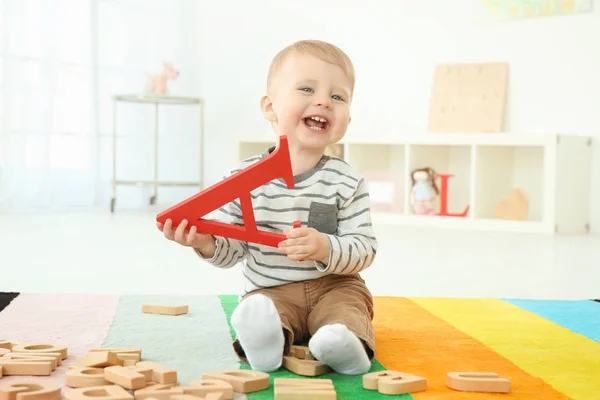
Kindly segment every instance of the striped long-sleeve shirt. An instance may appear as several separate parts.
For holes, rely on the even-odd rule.
[[[280,233],[292,227],[293,221],[300,220],[303,227],[313,227],[327,237],[330,248],[329,260],[326,265],[319,261],[298,261],[290,259],[273,247],[216,236],[216,251],[211,259],[204,258],[197,250],[198,255],[216,267],[229,268],[241,262],[244,279],[243,295],[257,289],[322,277],[326,274],[356,274],[370,266],[376,254],[377,242],[372,225],[370,210],[370,200],[365,181],[343,159],[324,155],[316,167],[294,177],[294,188],[288,188],[283,179],[275,179],[253,190],[251,196],[257,228],[261,230]],[[205,218],[237,225],[244,225],[239,200],[235,200],[210,213]],[[236,173],[267,156],[275,147],[271,147],[263,153],[242,161],[238,169],[232,170],[230,174]]]

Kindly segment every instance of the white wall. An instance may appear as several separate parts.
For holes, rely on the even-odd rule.
[[[370,135],[392,136],[425,132],[427,125],[429,99],[434,67],[437,63],[503,61],[510,62],[509,98],[507,112],[507,130],[514,133],[557,132],[588,134],[600,140],[600,48],[600,9],[592,13],[504,22],[482,23],[475,21],[472,0],[434,1],[411,1],[380,0],[369,6],[365,1],[343,0],[288,2],[261,0],[249,2],[226,0],[218,2],[202,2],[197,5],[198,52],[200,56],[200,95],[206,99],[206,170],[209,183],[215,183],[237,160],[235,135],[265,135],[269,128],[260,115],[259,100],[264,91],[266,70],[273,55],[284,46],[298,39],[315,38],[331,41],[343,48],[353,59],[357,72],[356,98],[353,107],[353,120],[349,136]],[[592,228],[600,233],[600,144],[595,142],[592,205]]]

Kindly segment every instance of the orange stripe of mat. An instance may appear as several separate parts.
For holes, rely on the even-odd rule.
[[[408,299],[403,298],[375,297],[376,358],[386,369],[399,371],[428,378],[428,391],[411,394],[416,399],[433,399],[480,400],[493,398],[514,399],[542,399],[546,400],[559,399],[569,399],[564,394],[556,390],[539,378],[530,375],[480,342],[465,334]],[[469,393],[454,391],[446,386],[446,374],[452,371],[492,371],[511,381],[511,394]],[[511,332],[507,328],[507,336]]]

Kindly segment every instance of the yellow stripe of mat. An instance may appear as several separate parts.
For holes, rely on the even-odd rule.
[[[504,301],[496,299],[440,299],[422,298],[412,300],[417,304],[473,338],[478,340],[531,375],[539,377],[566,395],[574,399],[590,399],[598,397],[600,392],[600,352],[600,343],[573,332],[551,321]],[[515,384],[522,383],[515,380]]]
[[[569,398],[540,379],[530,375],[477,340],[462,332],[443,320],[433,315],[408,299],[393,297],[375,297],[376,357],[386,369],[399,371],[425,377],[428,381],[428,391],[411,394],[415,399],[474,400],[482,400],[494,398],[531,400],[536,399],[552,400]],[[512,391],[508,394],[468,393],[455,391],[446,387],[446,374],[452,371],[493,371],[512,381]],[[501,328],[510,338],[510,329]]]

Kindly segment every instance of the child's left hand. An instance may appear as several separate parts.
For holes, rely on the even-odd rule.
[[[278,247],[281,254],[286,254],[291,260],[310,260],[319,261],[325,264],[328,263],[330,250],[329,246],[329,242],[326,237],[314,228],[301,227],[291,229],[284,232],[288,239],[279,243]]]

